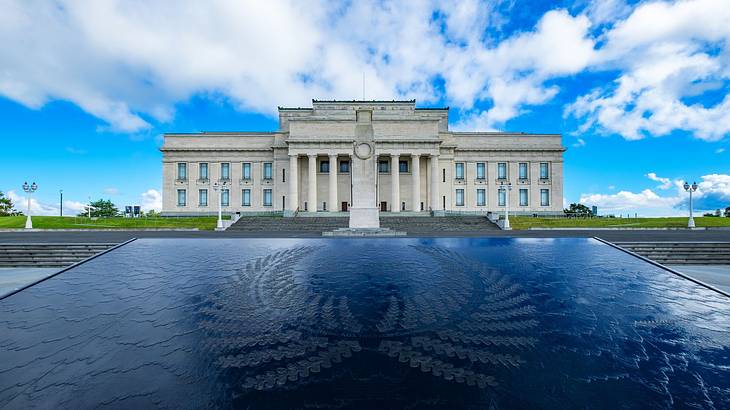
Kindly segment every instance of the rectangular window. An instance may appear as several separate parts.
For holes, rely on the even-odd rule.
[[[203,207],[208,206],[208,190],[206,189],[200,189],[199,192],[199,206]]]
[[[178,163],[177,166],[177,179],[182,180],[186,180],[187,178],[187,164],[185,163]]]
[[[249,189],[243,189],[242,192],[242,206],[246,207],[251,206],[251,190]]]
[[[350,171],[350,162],[348,161],[340,161],[339,166],[339,172],[342,173],[349,173]]]
[[[228,207],[230,202],[230,198],[229,189],[222,189],[221,192],[221,206],[226,207]]]
[[[547,189],[541,189],[541,206],[549,206],[549,190]]]
[[[479,179],[485,179],[486,175],[486,164],[482,162],[476,164],[476,168],[477,174],[476,178]]]
[[[456,163],[455,166],[455,178],[458,179],[464,179],[464,163]]]
[[[177,206],[186,206],[186,190],[184,189],[178,189],[177,192]]]
[[[320,163],[319,172],[322,173],[329,173],[329,165],[330,165],[328,160],[321,160]]]
[[[385,160],[383,160],[378,162],[378,167],[379,173],[389,173],[389,161]]]
[[[528,164],[526,163],[519,163],[519,179],[523,179],[524,180],[528,179]]]
[[[442,182],[446,182],[446,172],[445,168],[443,169],[442,170]]]
[[[409,172],[408,167],[408,161],[406,160],[399,160],[399,172],[401,173],[405,173]]]
[[[263,206],[272,206],[272,190],[270,189],[264,189],[263,192]]]
[[[543,179],[548,179],[550,178],[549,165],[548,163],[544,162],[540,164],[540,178]]]
[[[528,204],[528,190],[526,189],[520,189],[519,192],[519,205],[522,206],[527,206]]]
[[[208,172],[208,163],[200,163],[199,168],[199,178],[202,180],[207,180],[209,179]]]
[[[507,164],[503,162],[499,162],[501,163],[498,163],[498,179],[507,179]]]
[[[506,206],[506,190],[504,189],[498,189],[498,206]]]
[[[250,162],[246,162],[242,164],[242,179],[245,180],[250,180],[251,178],[251,164]]]
[[[456,206],[464,206],[464,190],[462,189],[456,189]]]
[[[485,189],[477,189],[477,206],[485,206],[486,204],[486,198]]]
[[[266,162],[264,163],[263,164],[263,177],[266,181],[267,180],[273,179],[273,164],[270,162]]]
[[[282,168],[282,182],[286,182],[286,170]]]
[[[221,163],[221,178],[222,180],[226,180],[230,179],[230,163]]]

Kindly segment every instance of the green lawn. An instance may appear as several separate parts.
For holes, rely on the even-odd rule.
[[[576,228],[580,227],[613,228],[619,227],[632,228],[687,228],[688,217],[642,218],[549,218],[537,218],[526,216],[510,216],[510,224],[513,229],[529,229],[530,227],[553,228]],[[695,217],[695,223],[697,227],[730,227],[730,218],[720,217]]]
[[[43,229],[105,229],[170,228],[197,228],[201,230],[214,230],[217,218],[213,216],[198,217],[163,218],[159,217],[147,218],[124,218],[120,217],[91,219],[86,217],[33,216],[32,219],[34,228]],[[0,217],[0,229],[15,228],[24,228],[26,216],[11,216],[9,217]]]

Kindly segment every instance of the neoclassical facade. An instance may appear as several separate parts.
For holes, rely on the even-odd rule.
[[[206,132],[186,134],[176,133],[165,134],[163,147],[163,215],[209,215],[217,212],[220,199],[224,214],[282,212],[288,216],[310,213],[344,213],[350,208],[353,190],[351,171],[357,111],[370,110],[375,143],[377,203],[381,212],[429,212],[433,214],[502,212],[508,202],[510,212],[517,214],[553,214],[562,212],[563,184],[563,148],[560,135],[493,132],[453,132],[448,127],[448,108],[417,108],[414,101],[314,101],[311,108],[279,108],[279,130],[274,132]],[[501,189],[511,183],[511,190]]]

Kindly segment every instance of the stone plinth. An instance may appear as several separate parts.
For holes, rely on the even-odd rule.
[[[408,234],[403,231],[395,231],[388,228],[340,228],[333,231],[327,231],[322,233],[323,236],[342,237],[386,237],[405,236]]]

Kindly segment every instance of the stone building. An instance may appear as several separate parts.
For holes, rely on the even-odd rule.
[[[417,108],[414,101],[313,101],[312,108],[279,108],[279,130],[274,132],[230,132],[172,133],[164,135],[163,154],[163,216],[216,214],[220,199],[224,213],[283,213],[288,216],[304,213],[347,212],[354,189],[350,175],[357,110],[370,110],[375,140],[377,199],[381,212],[480,213],[503,211],[509,194],[509,212],[517,214],[556,214],[562,211],[563,185],[563,148],[560,134],[535,134],[496,132],[457,132],[448,130],[448,108]],[[511,183],[512,190],[499,189]]]

